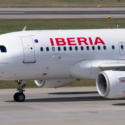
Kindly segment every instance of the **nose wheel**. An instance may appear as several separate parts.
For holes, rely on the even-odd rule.
[[[25,101],[25,95],[22,93],[25,91],[24,88],[26,86],[27,82],[25,81],[20,80],[16,81],[18,85],[18,86],[17,90],[20,92],[15,93],[13,97],[16,102],[21,102]]]
[[[18,102],[22,102],[25,101],[25,95],[22,93],[18,93],[18,92],[14,94],[14,100]]]

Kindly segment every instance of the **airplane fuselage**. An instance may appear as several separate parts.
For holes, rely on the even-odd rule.
[[[124,33],[125,29],[100,29],[96,30],[48,30],[30,31],[26,31],[16,32],[5,34],[0,36],[0,45],[6,47],[6,53],[1,51],[0,56],[0,80],[19,80],[17,79],[26,80],[43,79],[70,78],[74,78],[72,74],[72,67],[77,63],[81,61],[85,61],[85,67],[82,69],[86,72],[80,75],[83,75],[75,78],[81,78],[90,79],[96,79],[98,73],[102,71],[98,66],[104,62],[113,61],[119,61],[124,62],[125,56],[125,37]],[[87,76],[86,71],[88,71]]]

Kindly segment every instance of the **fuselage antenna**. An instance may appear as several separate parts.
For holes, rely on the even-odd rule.
[[[27,26],[25,26],[22,31],[26,31]]]

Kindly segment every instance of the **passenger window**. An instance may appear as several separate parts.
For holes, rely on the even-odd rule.
[[[52,51],[55,51],[55,47],[52,47]]]
[[[76,45],[75,48],[76,52],[78,49],[78,47]]]
[[[95,46],[92,46],[92,50],[95,50]]]
[[[43,47],[41,47],[40,50],[43,51]]]
[[[46,51],[49,51],[49,47],[46,47]]]
[[[72,51],[72,47],[70,45],[69,50]]]
[[[100,48],[102,47],[98,46],[98,50],[102,49]]]
[[[103,49],[106,50],[106,46],[103,46]]]
[[[62,48],[58,47],[58,51],[61,51],[61,49]]]
[[[64,51],[66,51],[66,47],[64,47]]]
[[[81,50],[84,50],[83,46],[81,46]]]
[[[7,52],[6,47],[4,46],[0,46],[1,53],[2,52]]]
[[[113,44],[112,47],[113,51],[115,48],[115,46]]]
[[[124,47],[125,46],[121,45],[121,49],[124,49]]]
[[[87,46],[86,49],[89,50],[89,46]]]

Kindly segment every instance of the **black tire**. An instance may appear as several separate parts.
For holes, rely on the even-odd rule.
[[[15,98],[13,99],[17,102],[21,102],[25,101],[25,95],[22,93],[15,93],[13,98]]]
[[[15,93],[13,97],[15,101],[18,101],[18,94],[20,93]]]
[[[17,100],[20,102],[24,102],[25,100],[25,95],[23,93],[19,93],[17,97]]]

